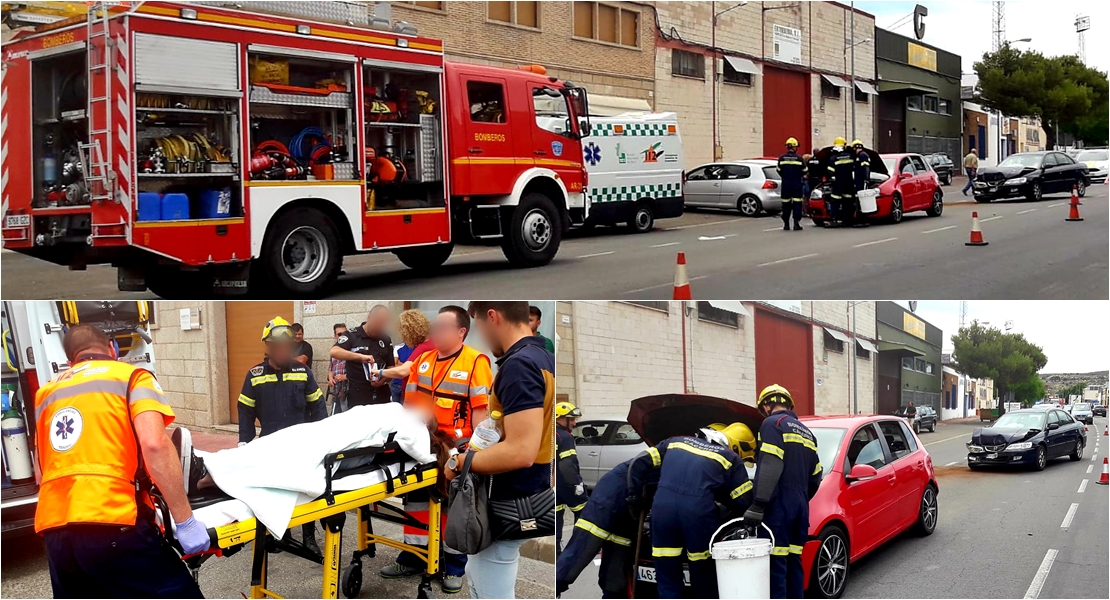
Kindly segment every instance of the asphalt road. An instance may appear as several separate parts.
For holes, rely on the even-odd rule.
[[[0,596],[7,598],[52,598],[48,567],[43,545],[39,538],[31,536],[3,541],[0,563]],[[281,552],[268,558],[268,586],[274,592],[290,598],[321,598],[322,566]],[[249,545],[232,557],[210,559],[201,567],[199,579],[202,592],[209,598],[241,598],[250,593],[251,549]],[[398,580],[386,580],[378,576],[379,569],[393,562],[398,551],[382,546],[375,557],[363,559],[363,584],[359,598],[415,598],[420,578],[416,576]],[[518,598],[550,598],[554,596],[552,564],[521,557],[515,591]],[[346,568],[354,547],[353,541],[357,534],[357,522],[353,513],[347,513],[340,567]],[[375,521],[375,531],[396,539],[402,538],[400,525]],[[469,598],[469,588],[466,584],[458,595],[442,594],[437,580],[433,582],[433,597]],[[317,539],[322,544],[324,534],[318,530]],[[298,530],[294,536],[300,539]]]
[[[519,297],[524,289],[528,296],[558,299],[670,299],[677,252],[685,252],[692,289],[695,298],[830,299],[1104,299],[1110,296],[1110,272],[1107,249],[1110,226],[1107,186],[1094,186],[1081,207],[1082,222],[1066,222],[1068,195],[1056,194],[1034,203],[1018,199],[982,205],[971,203],[949,204],[938,219],[915,212],[898,225],[882,224],[863,229],[820,229],[809,226],[802,232],[783,232],[777,215],[746,219],[733,212],[693,211],[679,219],[660,221],[657,230],[645,235],[630,235],[625,227],[572,232],[550,266],[525,270],[511,269],[498,247],[460,247],[436,276],[422,277],[403,266],[390,254],[349,257],[332,298],[369,298]],[[150,298],[150,294],[123,294],[117,291],[115,269],[98,265],[78,273],[7,251],[0,257],[6,298]],[[987,247],[967,247],[972,211],[978,211]],[[966,201],[956,185],[945,187],[948,201]]]
[[[1102,435],[1108,419],[1098,417],[1088,433],[1088,444],[1083,460],[1054,459],[1043,472],[1008,470],[971,471],[967,466],[965,443],[978,423],[939,424],[936,432],[919,435],[932,457],[938,480],[940,516],[936,531],[925,539],[906,532],[851,566],[845,598],[1110,598],[1108,522],[1110,499],[1107,486],[1096,485],[1110,445],[1110,439]],[[563,598],[600,598],[596,563],[587,568]],[[1071,519],[1064,524],[1072,504],[1077,505]]]

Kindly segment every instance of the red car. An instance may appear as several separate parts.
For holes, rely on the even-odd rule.
[[[898,224],[906,213],[924,211],[931,217],[939,217],[943,211],[943,194],[939,177],[920,154],[887,154],[879,155],[869,150],[871,157],[871,187],[878,187],[877,211],[868,215],[871,220],[886,220]],[[828,193],[830,184],[826,181],[808,198],[806,208],[815,225],[822,225],[831,219],[823,196]],[[823,148],[817,154],[823,165],[832,148]]]
[[[815,435],[824,472],[822,483],[810,503],[809,541],[804,545],[802,558],[805,571],[805,586],[811,595],[826,598],[840,598],[847,586],[851,563],[909,528],[927,536],[933,532],[938,521],[937,484],[930,455],[903,419],[893,416],[804,416],[800,418]],[[762,419],[754,407],[725,399],[696,395],[667,394],[634,400],[627,420],[648,445],[654,445],[670,436],[694,433],[699,427],[712,423],[744,422],[756,432]],[[657,597],[654,584],[655,574],[651,559],[649,514],[635,576],[635,598]]]

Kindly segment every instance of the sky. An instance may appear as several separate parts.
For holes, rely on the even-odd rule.
[[[1074,24],[1077,13],[1091,17],[1091,28],[1086,34],[1086,48],[1087,64],[1105,72],[1110,68],[1110,3],[1087,0],[1008,0],[1006,4],[1006,39],[1013,40],[1030,37],[1033,42],[1016,44],[1018,48],[1038,51],[1048,56],[1078,54],[1078,40]],[[925,19],[926,30],[923,42],[961,56],[964,73],[973,73],[973,63],[981,58],[983,53],[992,50],[992,2],[983,0],[923,0],[916,2],[870,0],[854,2],[856,7],[876,16],[876,27],[887,29],[904,16],[911,13],[918,2],[928,8],[929,14]],[[913,38],[913,23],[911,19],[893,31]],[[972,84],[976,78],[965,76],[964,86]]]
[[[1049,361],[1041,372],[1047,373],[1100,371],[1110,369],[1110,304],[1106,301],[968,301],[967,325],[977,319],[999,329],[1004,329],[1006,321],[1013,321],[1011,332],[1024,334],[1027,340],[1042,347]],[[920,301],[915,314],[943,331],[943,352],[952,352],[951,336],[959,330],[959,301]],[[898,301],[901,305],[908,308],[908,302]]]

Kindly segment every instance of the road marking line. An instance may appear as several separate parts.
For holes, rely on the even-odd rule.
[[[955,439],[966,437],[967,433],[963,435],[960,435],[935,441],[925,444],[925,446],[928,446],[948,441]]]
[[[737,221],[734,219],[727,220],[713,221],[711,222],[687,225],[671,227],[662,230],[664,231],[681,230],[692,228],[695,228],[714,225],[719,224],[730,223],[734,223]]]
[[[1096,453],[1092,455],[1091,459],[1089,460],[1094,461],[1097,459],[1097,450],[1096,448]]]
[[[1024,597],[1026,599],[1034,599],[1038,598],[1050,570],[1057,555],[1057,550],[1049,548],[1039,568]]]
[[[947,466],[953,466],[958,464],[962,461],[955,461],[944,465]]]
[[[998,215],[984,219],[980,219],[980,223],[987,222],[1003,218],[1005,216],[1003,215]]]
[[[762,232],[768,232],[781,231],[784,229],[777,227],[773,228],[771,228],[762,230]]]
[[[853,248],[859,248],[879,244],[897,240],[899,238],[894,237],[858,244],[853,246]]]
[[[1064,203],[1059,203],[1051,205],[1049,205],[1045,208],[1053,208],[1066,205],[1069,203],[1065,202],[1062,202]]]
[[[920,232],[923,234],[929,234],[947,230],[953,229],[957,227],[956,225],[952,225],[935,229]]]
[[[1063,529],[1067,529],[1071,524],[1076,512],[1079,505],[1078,503],[1072,503],[1062,522],[1060,527]]]
[[[1091,473],[1093,469],[1093,465],[1089,465],[1086,471],[1087,475]]]
[[[632,290],[626,291],[622,295],[632,294],[654,289],[673,286],[673,281],[665,283]],[[690,282],[701,280],[710,276],[704,275],[687,279]]]
[[[1078,489],[1077,493],[1082,493],[1084,492],[1087,485],[1088,481],[1087,479],[1083,479]]]
[[[793,257],[765,263],[758,264],[757,267],[761,267],[768,266],[790,262],[815,257],[820,255],[816,253]]]
[[[584,255],[579,256],[575,258],[581,259],[611,255],[615,253],[615,251],[609,251],[607,252],[603,252]]]
[[[1029,213],[1036,211],[1035,207],[1034,209],[1030,209],[1022,211],[1017,212],[1016,215],[1021,215]]]
[[[669,242],[671,243],[667,243],[659,244],[651,246],[651,248],[659,248],[677,245],[681,244],[681,242]]]

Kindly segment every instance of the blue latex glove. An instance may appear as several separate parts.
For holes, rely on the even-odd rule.
[[[193,554],[205,551],[209,549],[211,541],[208,535],[206,526],[201,522],[196,520],[194,516],[190,516],[190,518],[183,523],[177,524],[176,535],[186,555]]]

